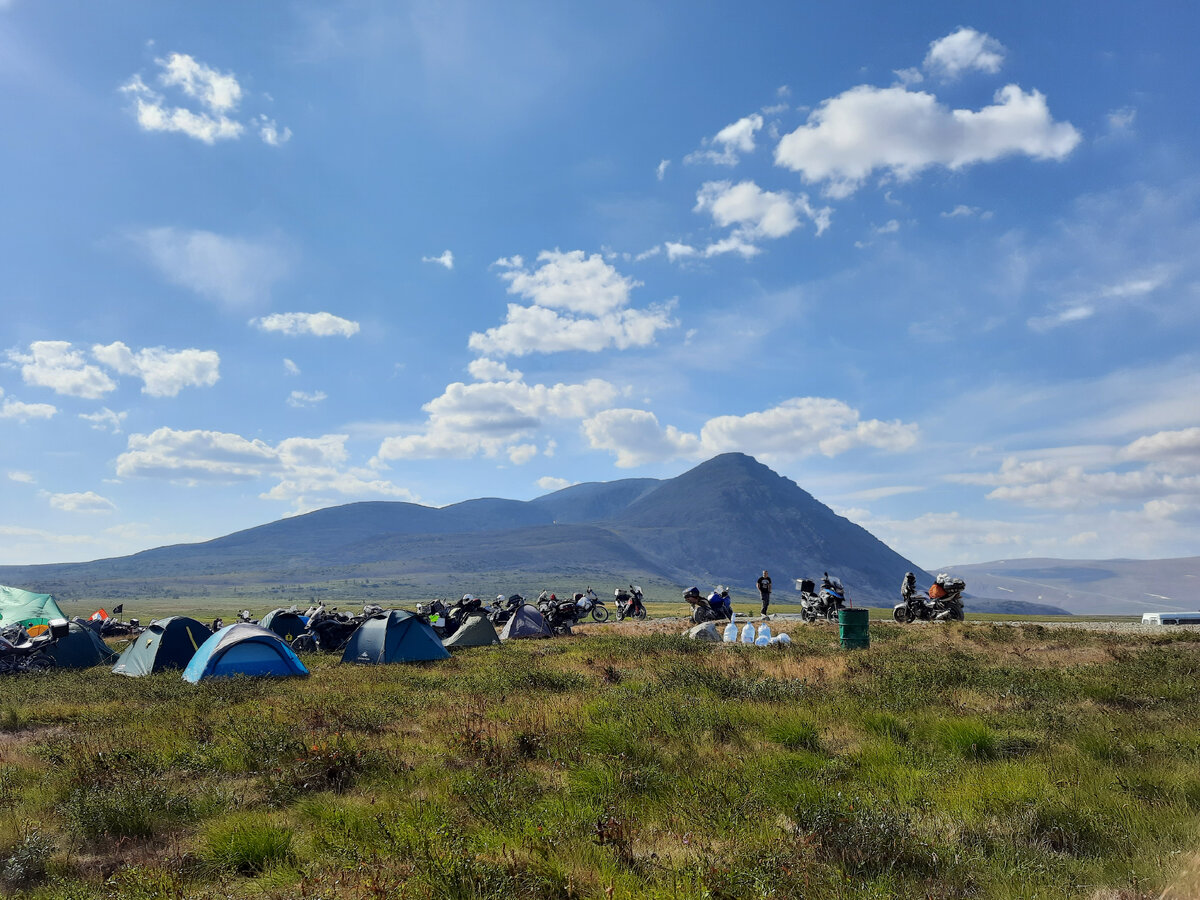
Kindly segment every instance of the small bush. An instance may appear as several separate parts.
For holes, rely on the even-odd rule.
[[[934,858],[930,848],[915,832],[908,814],[885,805],[873,805],[856,797],[844,797],[839,793],[833,796],[821,793],[801,800],[795,807],[795,819],[797,830],[813,843],[820,857],[858,875],[876,876],[893,870],[923,872],[931,869]]]
[[[246,819],[236,819],[224,822],[210,829],[204,840],[203,855],[206,861],[216,868],[245,875],[258,874],[274,866],[291,862],[294,858],[292,829]]]
[[[73,830],[85,838],[118,837],[147,838],[194,818],[194,810],[190,800],[161,783],[150,781],[132,785],[99,781],[73,784],[59,808]]]
[[[785,748],[794,751],[801,750],[813,752],[820,752],[820,739],[818,730],[809,722],[801,720],[785,720],[775,724],[768,729],[768,736]]]
[[[0,881],[13,886],[27,886],[44,878],[50,856],[57,850],[53,841],[35,826],[27,825],[20,839],[15,845],[0,853]]]
[[[965,759],[981,761],[996,759],[1000,754],[999,742],[995,734],[984,724],[974,720],[963,719],[943,722],[939,727],[937,734],[939,742],[947,750]]]

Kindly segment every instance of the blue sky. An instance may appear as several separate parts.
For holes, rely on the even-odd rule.
[[[0,0],[0,286],[1,564],[85,560],[214,536],[323,506],[373,498],[444,504],[479,496],[529,498],[573,482],[676,474],[721,451],[750,452],[924,566],[1032,556],[1195,556],[1200,510],[1200,175],[1197,168],[1198,11],[1189,4],[870,4],[514,3],[66,3]]]

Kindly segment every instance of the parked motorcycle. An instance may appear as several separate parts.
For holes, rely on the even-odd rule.
[[[42,672],[54,668],[57,662],[48,653],[60,639],[69,633],[69,622],[65,619],[52,619],[43,633],[32,638],[21,625],[13,625],[0,632],[0,675]]]
[[[730,619],[725,602],[728,598],[727,588],[722,595],[719,591],[714,593],[716,600],[706,598],[700,594],[699,589],[693,586],[684,592],[683,598],[692,608],[690,618],[694,625],[709,621],[726,621]]]
[[[643,600],[643,593],[641,587],[630,584],[628,589],[618,588],[614,590],[614,595],[618,621],[628,617],[639,619],[645,619],[647,615]]]
[[[930,621],[963,621],[965,616],[962,594],[965,589],[965,581],[956,577],[942,572],[924,595],[914,590],[902,594],[902,600],[894,606],[893,615],[896,622],[904,624],[919,620]]]
[[[555,595],[544,592],[539,597],[539,602],[537,606],[548,626],[554,634],[571,634],[572,629],[585,614],[574,598],[559,600]]]
[[[588,586],[585,592],[575,594],[573,598],[580,610],[579,620],[590,616],[596,622],[606,622],[610,614],[603,600]]]
[[[500,594],[492,604],[488,616],[494,626],[498,628],[506,624],[516,610],[526,603],[525,597],[515,592],[506,599]]]
[[[307,630],[291,642],[292,649],[301,652],[317,650],[327,653],[337,652],[343,649],[350,637],[367,617],[365,613],[368,608],[378,612],[381,608],[373,606],[364,608],[364,614],[358,616],[335,609],[329,610],[321,603],[307,610]]]
[[[814,622],[820,619],[836,621],[840,610],[849,606],[850,600],[839,578],[830,578],[829,573],[824,573],[820,590],[818,591],[813,581],[808,579],[802,579],[796,583],[801,595],[801,619],[807,622]]]

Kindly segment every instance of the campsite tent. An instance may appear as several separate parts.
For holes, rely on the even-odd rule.
[[[259,624],[273,632],[290,645],[293,640],[307,630],[307,622],[302,616],[291,610],[279,608],[271,611],[260,620]]]
[[[342,661],[366,664],[396,663],[444,659],[450,655],[430,626],[413,613],[405,610],[389,610],[384,613],[366,620],[349,639],[343,652]]]
[[[441,641],[447,649],[456,649],[499,644],[500,640],[492,623],[486,616],[480,615],[470,616],[450,637]]]
[[[111,665],[118,655],[109,648],[85,620],[70,622],[68,633],[57,641],[48,652],[59,668],[86,668],[99,665]]]
[[[551,637],[552,633],[539,610],[531,604],[524,604],[516,609],[500,633],[500,640],[535,638],[546,638]]]
[[[0,629],[15,624],[23,624],[33,637],[44,631],[50,619],[67,619],[51,595],[35,593],[17,588],[0,586]]]
[[[197,651],[183,673],[184,680],[195,683],[208,678],[240,675],[282,677],[298,675],[308,676],[308,670],[291,649],[273,632],[256,624],[240,622],[225,627],[208,638]]]
[[[153,622],[127,646],[112,669],[113,673],[137,677],[171,669],[182,669],[186,667],[198,649],[211,635],[210,629],[200,621],[184,616],[175,616]]]

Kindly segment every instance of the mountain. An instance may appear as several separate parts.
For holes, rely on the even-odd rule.
[[[664,597],[689,585],[729,584],[741,597],[754,596],[753,582],[764,568],[770,571],[779,600],[795,597],[792,582],[800,577],[818,578],[825,570],[842,578],[855,602],[891,605],[906,570],[929,576],[860,527],[839,516],[791,481],[746,455],[731,452],[712,459],[673,479],[640,478],[575,485],[527,502],[487,497],[439,508],[396,502],[362,502],[327,508],[258,526],[202,543],[165,546],[124,557],[77,564],[0,568],[0,583],[25,584],[66,598],[274,591],[341,583],[346,591],[377,589],[404,596],[549,588],[565,591],[591,584],[600,589],[637,580]]]
[[[951,566],[940,569],[963,577],[972,593],[986,596],[1052,604],[1076,613],[1139,614],[1143,612],[1200,609],[1200,557],[1158,560],[1071,560],[1044,558],[1005,560],[969,565]]]

